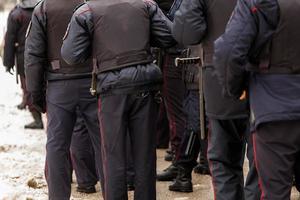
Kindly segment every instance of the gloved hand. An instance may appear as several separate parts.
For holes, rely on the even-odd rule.
[[[13,67],[6,67],[6,72],[7,72],[12,75],[13,75],[14,70]]]
[[[40,112],[43,113],[47,112],[46,111],[46,97],[45,93],[41,92],[39,93],[31,93],[31,102],[35,109]]]

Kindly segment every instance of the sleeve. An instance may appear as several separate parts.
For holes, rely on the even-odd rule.
[[[33,94],[36,93],[40,93],[44,89],[44,85],[45,67],[47,63],[47,48],[46,25],[46,14],[44,8],[43,3],[40,3],[34,10],[31,21],[28,28],[26,37],[25,48],[25,71],[27,88],[29,92]]]
[[[77,9],[73,15],[66,33],[65,35],[63,44],[61,49],[61,53],[62,57],[67,63],[71,65],[85,62],[91,55],[91,38],[93,34],[94,28],[92,16],[92,12],[88,4],[84,4]]]
[[[164,48],[168,48],[173,46],[176,45],[176,42],[172,36],[171,31],[172,22],[166,17],[162,11],[155,2],[154,2],[150,0],[144,0],[144,1],[146,5],[150,16],[151,24],[151,46]]]
[[[206,19],[205,14],[205,2],[202,0],[184,0],[181,4],[180,8],[179,9],[175,14],[172,30],[172,34],[178,43],[184,45],[184,46],[191,45],[199,44],[202,40],[206,33],[207,27]]]
[[[43,2],[38,4],[33,13],[31,21],[28,28],[26,36],[25,49],[25,67],[26,85],[27,89],[30,93],[33,106],[39,111],[44,113],[46,110],[45,84],[45,67],[47,64],[47,48],[46,25],[46,14],[44,9]]]
[[[215,47],[214,66],[219,80],[223,86],[224,94],[238,99],[246,88],[247,80],[247,76],[246,65],[249,61],[250,52],[258,52],[262,47],[271,37],[273,32],[274,32],[278,22],[278,5],[272,1],[260,0],[255,2],[253,1],[239,0],[236,7],[223,35],[215,41]]]
[[[19,13],[16,7],[15,9],[11,11],[8,17],[7,24],[7,31],[5,35],[4,42],[4,48],[3,65],[8,68],[13,68],[14,64],[15,66],[16,47],[17,37],[20,24],[18,21],[18,16],[17,16]]]

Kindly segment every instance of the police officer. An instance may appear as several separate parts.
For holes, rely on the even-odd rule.
[[[177,46],[176,47],[161,49],[162,60],[162,64],[163,80],[164,80],[163,87],[163,95],[167,113],[169,123],[170,139],[170,149],[167,153],[165,157],[165,161],[173,161],[176,156],[178,156],[179,152],[180,144],[184,133],[185,121],[185,117],[183,107],[183,103],[185,91],[185,86],[182,80],[182,72],[180,68],[175,67],[174,61],[176,57],[185,56],[184,48]],[[155,0],[159,6],[163,11],[167,17],[170,9],[173,4],[174,0]],[[163,179],[166,173],[167,174],[171,173],[177,170],[175,166],[171,165],[163,173],[158,175],[159,180],[161,175]]]
[[[62,47],[62,56],[69,63],[77,63],[84,62],[92,53],[94,61],[94,70],[97,75],[97,89],[99,105],[98,111],[101,130],[102,142],[104,181],[103,193],[106,200],[127,199],[126,180],[126,137],[128,129],[132,148],[135,173],[135,187],[134,200],[156,200],[155,176],[156,172],[155,129],[156,122],[158,107],[156,97],[162,81],[161,71],[153,62],[150,50],[150,45],[168,47],[175,44],[170,32],[170,22],[163,14],[155,2],[149,0],[145,1],[135,0],[105,0],[103,1],[89,1],[75,12],[72,18],[69,31]]]
[[[38,0],[23,0],[18,4],[14,8],[9,14],[7,25],[7,31],[5,35],[4,47],[3,64],[6,68],[6,71],[11,74],[13,69],[15,65],[17,82],[18,84],[18,75],[20,78],[22,93],[22,102],[18,105],[18,109],[24,109],[28,106],[29,110],[33,117],[34,121],[26,125],[25,124],[25,128],[36,129],[43,129],[43,124],[40,111],[39,113],[31,104],[30,101],[30,96],[27,90],[25,81],[24,64],[24,54],[25,38],[26,30],[30,21],[33,10]]]
[[[222,96],[222,87],[216,80],[213,69],[214,40],[224,32],[226,24],[236,4],[236,1],[204,0],[187,0],[182,2],[181,6],[175,15],[174,24],[172,31],[174,38],[180,43],[187,45],[201,43],[203,48],[203,53],[202,57],[203,65],[203,74],[205,106],[210,125],[210,130],[208,138],[208,156],[215,195],[215,199],[233,200],[252,199],[258,199],[259,194],[258,189],[258,184],[254,176],[250,185],[245,186],[250,189],[251,193],[246,190],[244,195],[243,165],[245,145],[245,139],[249,131],[247,100],[233,100],[230,98]]]
[[[61,59],[60,52],[63,37],[67,28],[68,23],[71,18],[74,8],[84,1],[76,0],[45,0],[38,4],[34,10],[26,42],[25,53],[25,59],[28,90],[30,91],[33,101],[34,106],[44,112],[47,110],[48,119],[46,153],[48,176],[47,180],[49,193],[49,199],[58,199],[62,200],[70,198],[71,188],[71,178],[69,156],[69,152],[72,135],[76,121],[76,110],[78,108],[86,124],[95,153],[96,164],[98,173],[102,178],[101,169],[100,128],[99,129],[97,114],[97,102],[95,97],[91,95],[89,91],[91,79],[92,63],[90,58],[82,64],[76,65],[69,65]]]
[[[261,200],[285,200],[290,199],[294,170],[299,157],[300,147],[300,100],[300,56],[299,52],[300,32],[300,20],[299,16],[300,8],[300,4],[298,0],[250,1],[240,0],[238,3],[224,35],[216,41],[215,46],[216,69],[223,84],[225,94],[234,98],[238,98],[248,85],[251,113],[251,119],[252,127],[255,132],[253,136],[254,140],[256,168],[257,168],[262,192]]]
[[[169,186],[169,190],[173,191],[184,192],[193,192],[192,180],[192,176],[191,176],[193,168],[197,165],[197,158],[201,149],[201,156],[200,160],[201,162],[198,167],[199,173],[202,174],[209,174],[209,170],[208,165],[206,154],[207,150],[207,140],[200,140],[200,126],[199,95],[199,64],[190,64],[188,65],[177,66],[182,69],[183,77],[187,90],[185,95],[184,104],[184,110],[186,115],[187,122],[186,120],[185,130],[180,147],[179,155],[174,161],[178,169],[178,173],[174,182]],[[198,46],[190,46],[189,49],[190,53],[189,54],[190,57],[198,57],[201,53],[201,48],[198,44]]]

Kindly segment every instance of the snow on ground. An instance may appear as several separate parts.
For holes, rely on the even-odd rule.
[[[21,111],[17,110],[16,106],[21,100],[19,85],[15,85],[15,77],[5,72],[4,67],[1,66],[0,71],[0,170],[0,199],[27,199],[24,197],[30,197],[32,193],[32,189],[27,186],[27,181],[33,178],[39,181],[39,186],[46,185],[43,179],[43,172],[45,135],[44,131],[38,131],[26,130],[22,127],[32,119],[28,111]],[[38,197],[42,195],[38,192],[33,196]]]
[[[47,186],[44,177],[45,147],[46,138],[45,131],[27,130],[23,128],[26,123],[30,122],[31,116],[27,110],[23,111],[17,110],[16,106],[21,100],[21,95],[20,86],[16,84],[15,76],[5,73],[4,67],[0,65],[0,200],[47,200]],[[187,194],[177,193],[168,191],[169,182],[165,183],[157,183],[157,200],[213,200],[213,195],[210,176],[201,176],[193,174],[194,192]],[[76,183],[72,184],[72,200],[97,200],[102,199],[100,192],[92,195],[86,195],[75,192]],[[158,171],[162,170],[170,164],[163,160],[164,154],[164,150],[157,150],[158,159],[157,163]],[[2,37],[5,24],[7,13],[0,13],[0,40]],[[298,193],[294,191],[292,195],[292,200],[300,200]],[[130,199],[132,199],[133,192],[129,193]],[[99,183],[96,188],[99,192]],[[2,63],[1,58],[0,63]]]

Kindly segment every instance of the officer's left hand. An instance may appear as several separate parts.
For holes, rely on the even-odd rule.
[[[10,67],[6,67],[6,72],[7,72],[12,75],[13,75],[14,69]]]

